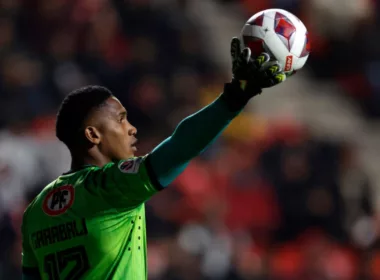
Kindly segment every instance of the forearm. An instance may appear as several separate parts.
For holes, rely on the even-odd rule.
[[[171,183],[186,167],[191,159],[197,156],[211,144],[222,132],[228,125],[238,114],[247,102],[248,99],[230,103],[229,96],[224,93],[212,103],[196,113],[184,119],[177,127],[173,134],[154,149],[149,158],[153,173],[161,185],[165,187]]]

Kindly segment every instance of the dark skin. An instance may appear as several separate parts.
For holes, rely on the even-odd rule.
[[[72,170],[78,169],[86,165],[93,165],[101,167],[110,162],[129,158],[134,156],[134,154],[137,150],[136,146],[137,140],[136,136],[137,132],[136,128],[127,121],[127,111],[116,97],[110,97],[105,102],[105,104],[98,109],[94,110],[84,122],[84,134],[86,141],[86,148],[78,147],[76,151],[71,151],[72,157]]]

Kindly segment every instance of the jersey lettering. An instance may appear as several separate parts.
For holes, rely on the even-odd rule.
[[[59,242],[70,240],[77,237],[84,236],[88,234],[88,232],[85,219],[81,219],[80,222],[75,221],[71,221],[66,223],[51,227],[43,229],[31,234],[32,244],[33,248],[36,249]]]
[[[144,162],[145,157],[136,157],[109,163],[102,167],[89,167],[82,170],[61,176],[46,187],[29,206],[24,215],[22,231],[23,246],[22,263],[24,267],[38,267],[42,278],[52,280],[88,280],[97,279],[134,280],[147,279],[145,215],[144,202],[158,192],[151,180]]]

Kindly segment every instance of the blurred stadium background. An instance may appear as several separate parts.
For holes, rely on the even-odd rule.
[[[219,94],[224,83],[230,79],[229,42],[251,15],[265,8],[284,8],[298,15],[305,23],[311,33],[313,51],[307,67],[284,84],[255,99],[247,109],[205,154],[193,161],[181,177],[168,189],[147,203],[149,250],[149,271],[151,280],[371,280],[380,279],[380,123],[380,3],[375,0],[132,0],[0,0],[0,279],[20,279],[20,227],[23,211],[30,200],[50,181],[70,167],[69,153],[54,137],[55,113],[60,102],[71,89],[88,84],[100,84],[109,87],[127,107],[131,122],[139,129],[140,153],[144,154],[169,135],[181,119],[209,102]]]

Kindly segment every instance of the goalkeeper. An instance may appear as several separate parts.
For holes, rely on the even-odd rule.
[[[51,280],[68,279],[117,279],[140,280],[147,279],[147,250],[144,203],[153,195],[167,186],[185,169],[191,159],[197,156],[211,144],[242,109],[252,97],[261,93],[263,88],[271,87],[285,80],[286,76],[281,70],[279,64],[269,65],[269,55],[264,53],[252,60],[249,49],[240,50],[240,40],[234,37],[231,42],[231,53],[233,65],[233,80],[225,85],[223,93],[212,103],[196,113],[184,119],[169,138],[165,140],[146,156],[134,157],[137,130],[127,121],[127,111],[108,89],[97,86],[89,86],[76,90],[68,95],[63,102],[57,116],[56,135],[69,148],[72,158],[71,170],[61,176],[44,188],[28,207],[24,214],[22,229],[22,257],[23,279],[47,279]]]

